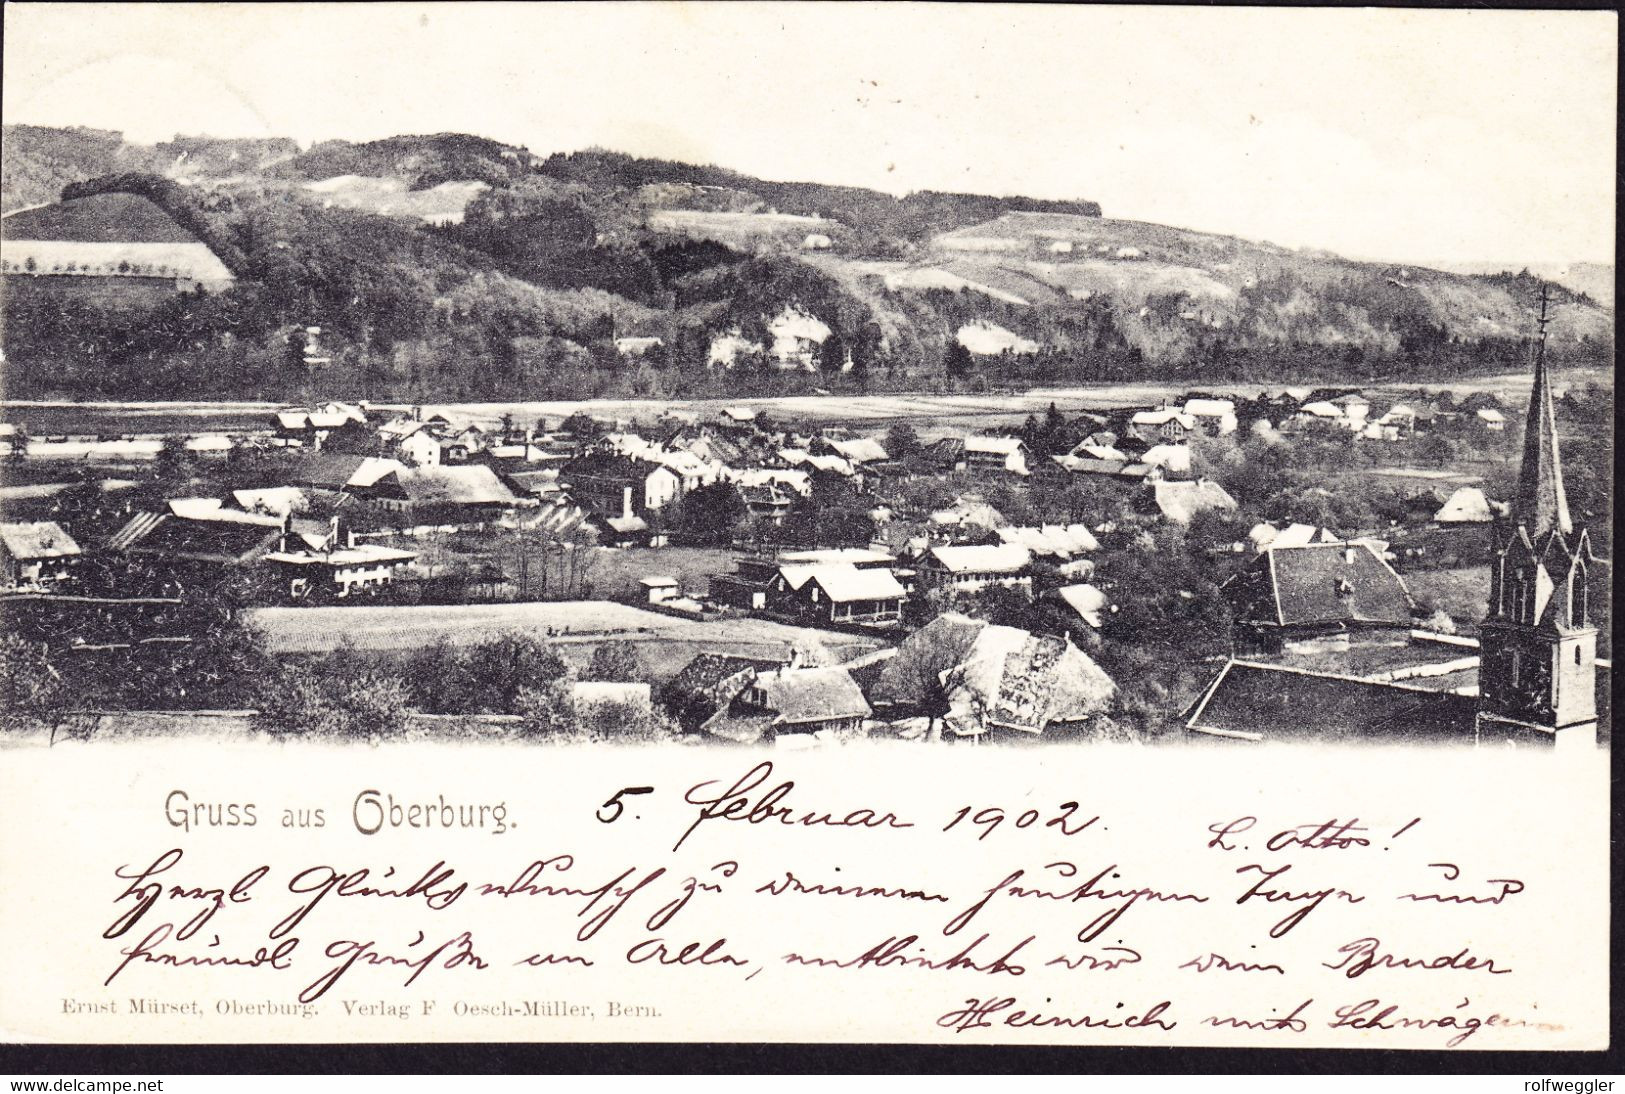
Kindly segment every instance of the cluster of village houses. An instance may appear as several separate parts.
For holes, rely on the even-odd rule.
[[[895,459],[882,439],[835,427],[807,429],[764,424],[750,407],[723,407],[711,421],[674,410],[650,428],[610,420],[572,431],[487,426],[419,409],[382,415],[362,405],[336,403],[280,410],[260,446],[287,450],[277,481],[211,497],[171,497],[163,507],[131,513],[96,549],[188,574],[231,566],[264,567],[289,599],[342,600],[375,593],[419,571],[413,537],[434,530],[530,529],[609,547],[664,547],[674,506],[702,486],[730,485],[758,528],[772,528],[811,498],[821,478],[863,497],[893,477],[947,476],[959,484],[1079,477],[1118,484],[1141,503],[1148,520],[1187,523],[1203,511],[1237,508],[1222,486],[1191,475],[1191,439],[1238,430],[1236,400],[1195,395],[1175,404],[1093,417],[1099,427],[1061,455],[1035,453],[1019,435],[998,433],[939,438]],[[950,507],[923,514],[896,514],[875,503],[876,537],[866,546],[758,550],[735,559],[731,572],[712,574],[703,592],[660,572],[657,554],[638,594],[648,607],[696,616],[739,611],[838,631],[886,633],[909,647],[951,639],[959,653],[951,672],[936,672],[948,715],[893,721],[903,735],[1061,732],[1086,725],[1108,708],[1115,685],[1066,635],[1040,635],[945,613],[910,635],[904,606],[931,593],[972,594],[999,584],[1031,593],[1034,562],[1043,560],[1067,582],[1048,591],[1085,629],[1102,627],[1110,594],[1090,582],[1104,524],[1015,526],[970,488]],[[1227,588],[1235,613],[1238,650],[1263,659],[1295,651],[1313,659],[1328,640],[1345,652],[1355,631],[1368,648],[1416,647],[1412,601],[1382,540],[1344,541],[1313,525],[1261,525],[1236,549],[1256,552],[1253,561]],[[705,653],[663,688],[663,701],[685,730],[728,740],[858,732],[888,712],[918,709],[921,685],[900,669],[919,660],[888,646],[854,663],[804,665]],[[1378,441],[1436,427],[1440,411],[1395,405],[1377,417],[1357,391],[1270,400],[1269,429],[1340,430]],[[0,565],[9,588],[62,588],[83,549],[59,523],[0,523]],[[1439,694],[1458,694],[1469,653],[1447,643],[1415,655],[1379,657],[1383,679],[1432,679]],[[1478,490],[1433,499],[1435,523],[1487,525],[1499,512]],[[1219,718],[1229,692],[1206,696],[1190,728],[1220,737],[1236,733]],[[1445,411],[1489,431],[1505,424],[1498,407]],[[1258,685],[1237,669],[1230,689]]]

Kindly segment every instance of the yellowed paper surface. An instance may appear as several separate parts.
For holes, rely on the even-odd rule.
[[[8,748],[0,783],[0,935],[0,1028],[8,1039],[63,1041],[845,1041],[1519,1049],[1602,1049],[1607,1031],[1606,762],[1603,755],[1273,750],[1266,765],[1255,753],[1194,749],[913,750],[867,746],[806,756],[708,749],[600,750],[410,746],[378,748],[193,742]]]

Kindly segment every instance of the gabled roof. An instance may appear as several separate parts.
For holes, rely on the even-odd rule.
[[[1141,455],[1139,462],[1147,466],[1157,466],[1173,472],[1189,472],[1191,467],[1191,451],[1189,445],[1182,444],[1164,444],[1154,445]]]
[[[1098,629],[1103,625],[1104,613],[1108,606],[1108,600],[1103,592],[1091,584],[1077,584],[1057,588],[1054,593],[1091,627]]]
[[[661,703],[687,732],[699,732],[724,713],[729,705],[755,678],[757,672],[773,670],[782,666],[782,661],[703,652],[694,658],[661,688],[659,699]]]
[[[247,512],[261,511],[281,515],[307,507],[307,499],[303,490],[292,486],[233,490],[232,499],[239,509]]]
[[[906,591],[890,570],[882,568],[859,569],[849,564],[832,563],[809,567],[808,579],[819,586],[831,600],[840,603],[860,601],[901,599],[906,595]]]
[[[291,552],[271,552],[264,557],[269,561],[300,566],[335,566],[390,565],[403,564],[419,557],[417,552],[407,551],[376,544],[361,544],[351,547],[342,547],[332,550],[310,550]]]
[[[1013,454],[1024,447],[1024,443],[1019,437],[1007,436],[982,436],[967,436],[964,441],[964,450],[968,453],[983,453],[1005,455]]]
[[[565,480],[589,477],[641,485],[654,475],[664,475],[678,478],[677,472],[665,464],[602,451],[582,455],[564,464],[560,474]]]
[[[783,669],[763,680],[769,707],[776,713],[775,724],[794,726],[839,719],[869,717],[871,709],[849,671],[841,667]]]
[[[1473,740],[1477,702],[1475,697],[1401,684],[1376,682],[1286,667],[1230,660],[1186,712],[1187,729],[1203,734],[1253,742],[1276,740],[1333,741],[1365,740],[1390,741],[1425,739],[1464,742]]]
[[[1099,544],[1088,527],[1083,524],[1045,525],[1037,527],[1004,527],[995,530],[1001,541],[1007,544],[1018,544],[1024,546],[1036,555],[1068,558],[1072,555],[1099,549]]]
[[[80,546],[58,523],[49,521],[33,522],[0,522],[0,544],[10,556],[21,561],[77,556],[82,553]]]
[[[1482,489],[1464,486],[1455,491],[1433,517],[1437,523],[1491,523],[1495,518],[1495,513]]]
[[[785,487],[804,497],[809,496],[813,488],[809,472],[793,469],[780,469],[750,469],[731,473],[731,480],[741,488],[757,487],[769,484]]]
[[[281,527],[280,516],[224,508],[221,499],[208,497],[168,499],[166,506],[172,515],[186,519],[242,523],[271,527]]]
[[[1249,536],[1255,546],[1261,549],[1268,547],[1294,547],[1317,543],[1327,543],[1338,542],[1338,537],[1327,529],[1304,523],[1292,523],[1283,529],[1277,529],[1273,524],[1261,523],[1250,531]]]
[[[1298,412],[1319,418],[1342,418],[1343,414],[1342,409],[1328,401],[1318,401],[1305,404],[1299,408]]]
[[[187,519],[166,514],[138,514],[113,536],[108,545],[133,553],[156,556],[173,560],[221,563],[242,563],[261,557],[275,548],[282,536],[280,525],[269,527],[260,524]]]
[[[1079,459],[1087,459],[1116,461],[1120,463],[1129,463],[1129,457],[1119,449],[1113,446],[1091,443],[1087,440],[1078,444],[1066,455]],[[1064,457],[1055,457],[1059,462]]]
[[[397,443],[427,428],[427,423],[408,417],[403,417],[386,422],[378,427],[378,432],[386,441]]]
[[[393,472],[404,471],[406,467],[397,460],[339,453],[315,452],[303,457],[288,476],[293,485],[309,485],[316,488],[336,491],[344,489],[363,489],[374,485]]]
[[[490,467],[479,464],[456,466],[436,466],[404,469],[393,473],[391,480],[407,500],[415,504],[513,504],[518,500]]]
[[[837,440],[826,442],[850,463],[859,464],[886,460],[888,455],[883,447],[876,441],[870,438],[860,438],[851,440]]]
[[[1218,483],[1207,480],[1189,481],[1164,481],[1156,481],[1153,486],[1155,504],[1165,518],[1180,524],[1188,523],[1197,513],[1211,509],[1234,511],[1237,507],[1236,501]]]
[[[1191,416],[1208,417],[1218,417],[1233,416],[1235,411],[1235,404],[1233,400],[1227,399],[1199,398],[1191,398],[1186,401],[1183,408],[1184,413]]]
[[[958,499],[952,507],[932,512],[928,519],[934,525],[974,525],[991,530],[1005,524],[1005,519],[999,511],[985,502],[973,497],[966,496]]]
[[[1174,422],[1188,430],[1196,428],[1195,417],[1182,411],[1168,408],[1159,410],[1152,410],[1136,412],[1131,419],[1132,424],[1158,426]]]
[[[1002,573],[1015,573],[1027,567],[1031,560],[1031,553],[1024,545],[1003,543],[996,545],[945,546],[932,548],[930,555],[943,568],[954,573],[979,572]]]
[[[1322,623],[1376,623],[1403,626],[1410,623],[1411,600],[1402,579],[1367,543],[1353,542],[1270,548],[1263,553],[1263,565],[1267,565],[1274,594],[1276,621],[1285,626]]]

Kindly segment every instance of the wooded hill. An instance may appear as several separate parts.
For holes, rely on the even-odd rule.
[[[1435,378],[1517,366],[1539,278],[1523,273],[1474,276],[1346,259],[1165,226],[1107,219],[1095,202],[944,193],[891,195],[860,188],[762,180],[725,169],[590,151],[547,156],[461,133],[358,143],[188,138],[142,147],[106,131],[5,126],[2,200],[5,211],[102,192],[142,193],[215,251],[239,280],[227,292],[179,296],[145,315],[114,312],[88,296],[41,303],[21,293],[5,303],[5,389],[11,396],[288,398],[310,394],[429,400],[736,394],[1175,377],[1197,380]],[[1582,364],[1612,360],[1612,310],[1557,285],[1553,355]],[[785,318],[830,333],[806,355],[819,373],[774,369],[771,350]],[[332,366],[308,377],[290,331],[319,324]],[[746,348],[730,370],[709,367],[715,340],[734,333]],[[661,339],[637,358],[615,348],[628,336]],[[970,368],[945,368],[956,342],[975,349]]]

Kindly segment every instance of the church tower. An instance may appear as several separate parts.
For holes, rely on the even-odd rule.
[[[1533,385],[1518,486],[1508,516],[1493,527],[1489,608],[1481,630],[1480,696],[1476,738],[1483,744],[1506,742],[1539,745],[1595,744],[1597,730],[1596,691],[1596,629],[1590,598],[1590,570],[1596,561],[1585,528],[1575,529],[1568,507],[1562,477],[1553,399],[1545,364],[1546,296],[1543,291]]]

